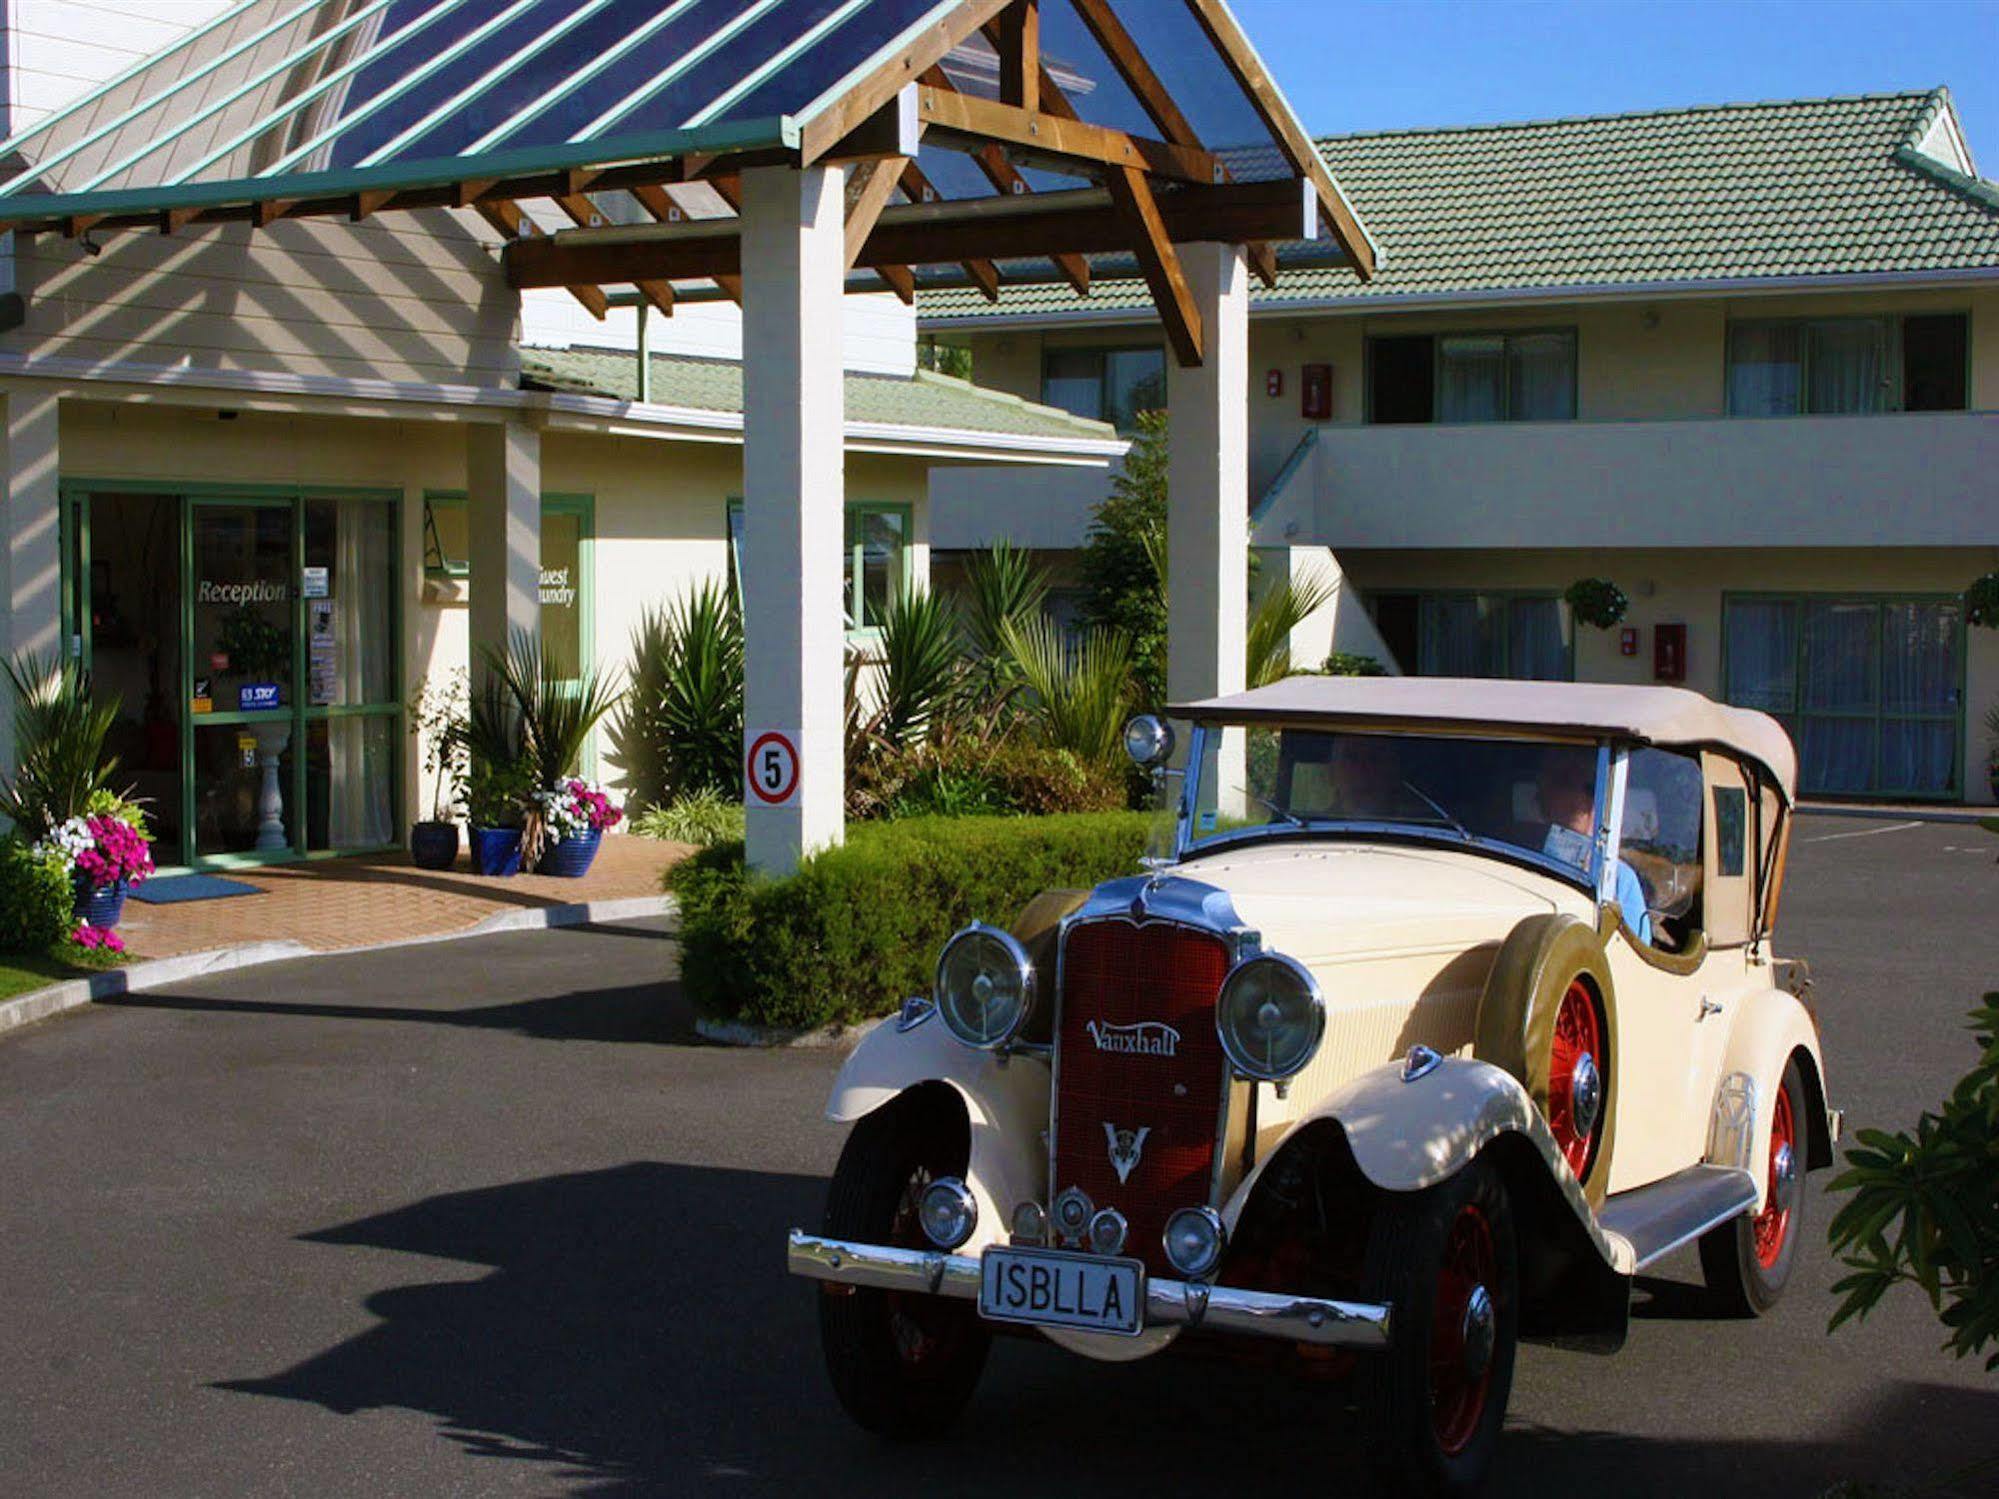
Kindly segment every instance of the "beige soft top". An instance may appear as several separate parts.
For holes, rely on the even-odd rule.
[[[1664,746],[1712,746],[1738,752],[1765,767],[1790,801],[1795,798],[1796,756],[1790,738],[1776,720],[1762,712],[1718,704],[1698,692],[1680,687],[1428,677],[1370,677],[1299,676],[1238,694],[1171,706],[1169,716],[1194,720],[1331,720],[1352,724],[1416,724],[1471,729],[1495,727],[1607,736]]]

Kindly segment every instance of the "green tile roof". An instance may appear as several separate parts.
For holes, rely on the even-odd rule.
[[[845,377],[845,411],[847,420],[1020,437],[1117,440],[1113,426],[920,369],[911,377],[848,372]],[[638,400],[637,356],[626,350],[522,348],[522,381],[526,387]],[[652,356],[652,401],[657,404],[740,415],[743,410],[742,368],[737,361],[657,354]]]
[[[1330,137],[1317,142],[1321,153],[1384,254],[1380,274],[1368,284],[1343,267],[1286,270],[1275,289],[1255,288],[1258,305],[1611,285],[1999,268],[1999,186],[1959,172],[1915,148],[1951,100],[1937,91],[1690,108],[1639,114]],[[1107,278],[1084,300],[1060,285],[1008,286],[995,306],[972,291],[925,292],[918,302],[922,323],[933,328],[992,317],[1151,307],[1140,282]]]

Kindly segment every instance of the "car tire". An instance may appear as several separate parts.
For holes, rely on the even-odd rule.
[[[986,1362],[991,1336],[969,1301],[877,1289],[823,1286],[819,1297],[822,1343],[831,1383],[843,1408],[863,1429],[898,1440],[921,1439],[946,1429],[970,1399]],[[969,1159],[968,1127],[950,1099],[918,1093],[903,1096],[857,1122],[847,1141],[829,1187],[824,1231],[830,1238],[929,1249],[914,1209],[924,1187],[939,1176],[964,1176]]]
[[[1704,1278],[1711,1295],[1728,1314],[1740,1317],[1760,1316],[1777,1305],[1794,1270],[1805,1223],[1806,1116],[1807,1092],[1797,1060],[1787,1062],[1774,1103],[1770,1146],[1765,1161],[1766,1181],[1765,1204],[1761,1212],[1739,1216],[1702,1236],[1699,1247]]]
[[[1386,1195],[1370,1225],[1365,1268],[1366,1298],[1390,1305],[1390,1348],[1362,1363],[1359,1372],[1362,1413],[1380,1475],[1389,1491],[1431,1499],[1477,1493],[1498,1446],[1511,1386],[1518,1334],[1519,1280],[1514,1218],[1505,1181],[1488,1159],[1480,1158],[1454,1176],[1419,1193]]]

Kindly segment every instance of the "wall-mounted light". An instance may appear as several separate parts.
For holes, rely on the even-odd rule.
[[[79,246],[87,256],[93,257],[100,256],[103,247],[94,239],[88,230],[79,236]]]

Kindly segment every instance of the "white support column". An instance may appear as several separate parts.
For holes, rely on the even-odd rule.
[[[742,174],[743,360],[745,399],[743,582],[746,662],[745,750],[764,742],[752,773],[775,777],[775,806],[746,786],[748,860],[774,876],[790,872],[805,853],[840,841],[844,831],[842,544],[844,485],[842,335],[845,262],[843,174],[839,169],[768,167]]]
[[[515,632],[538,633],[541,536],[540,432],[521,423],[472,424],[467,427],[467,514],[469,581],[468,620],[472,677],[476,686],[483,671],[483,645],[503,654]]]
[[[0,394],[5,421],[0,422],[0,471],[5,483],[5,553],[0,558],[0,589],[7,605],[0,615],[0,644],[10,656],[30,654],[48,661],[67,654],[69,643],[61,638],[62,577],[58,429],[59,401],[55,395],[15,389]],[[11,695],[0,689],[0,761],[13,766]]]
[[[1247,413],[1248,371],[1248,270],[1239,246],[1201,242],[1178,248],[1202,323],[1205,358],[1199,367],[1185,368],[1169,360],[1168,695],[1175,702],[1241,691],[1245,678],[1248,526]],[[1236,811],[1245,777],[1243,735],[1227,734],[1203,810]]]

